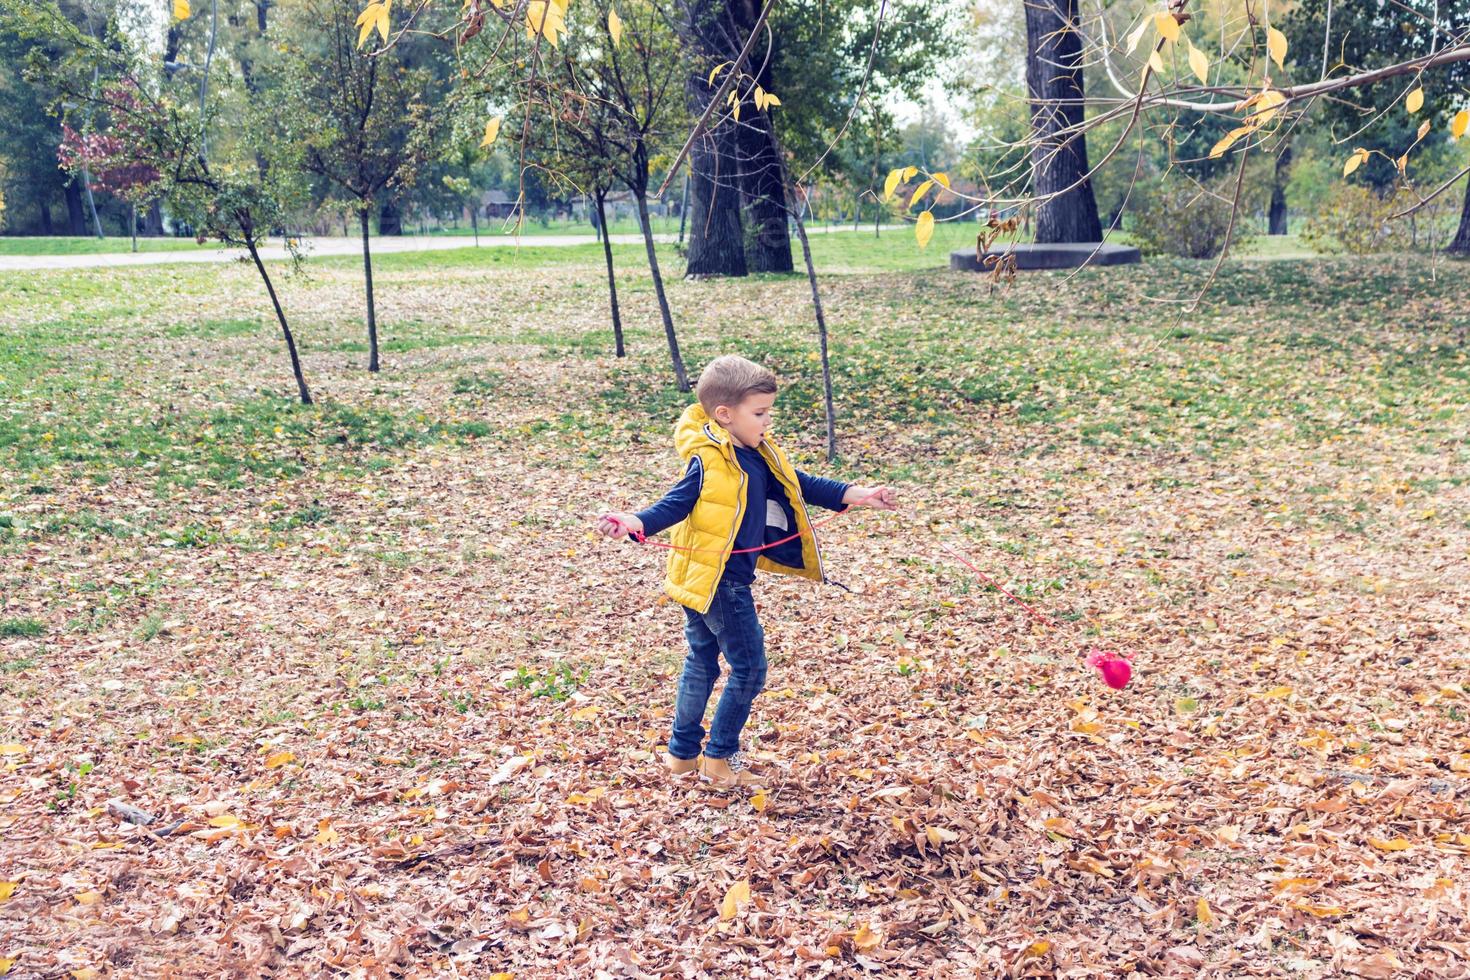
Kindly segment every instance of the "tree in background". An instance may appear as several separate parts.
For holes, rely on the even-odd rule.
[[[278,136],[265,147],[272,166],[296,168],[326,180],[331,192],[352,203],[357,213],[362,245],[369,354],[368,371],[378,372],[380,363],[370,239],[372,213],[383,200],[414,184],[419,171],[432,154],[436,124],[431,107],[433,79],[427,70],[406,67],[399,59],[400,48],[373,56],[357,48],[356,0],[286,0],[270,36],[278,42],[270,58],[257,68],[264,109],[278,122]]]
[[[1038,243],[1101,242],[1102,231],[1091,183],[1085,132],[1080,129],[1085,110],[1083,62],[1077,0],[1024,0],[1027,38],[1026,80],[1031,103],[1032,191],[1042,198],[1034,213],[1035,239]]]
[[[806,161],[800,179],[804,180],[806,167],[818,167],[825,176],[841,178],[851,175],[851,162],[831,150],[853,140],[871,147],[871,129],[862,119],[900,94],[912,98],[958,45],[958,35],[938,6],[851,0],[800,0],[771,9],[769,35],[760,37],[745,70],[763,92],[776,95],[780,112],[774,127],[756,121],[747,108],[737,119],[732,106],[716,106],[716,116],[690,151],[689,275],[744,275],[749,271],[792,269],[788,213],[775,145],[783,146],[793,160]],[[695,116],[703,114],[715,89],[710,74],[738,56],[763,5],[755,0],[680,0],[670,17],[678,21],[694,56],[687,75],[690,107]]]
[[[1386,61],[1399,62],[1431,55],[1470,37],[1470,5],[1422,0],[1397,0],[1392,4],[1333,4],[1323,0],[1299,0],[1284,19],[1283,30],[1297,66],[1326,75],[1354,74]],[[1417,130],[1427,122],[1433,131],[1442,130],[1460,107],[1452,99],[1424,100],[1422,109],[1414,113],[1392,110],[1406,98],[1402,79],[1390,77],[1355,87],[1350,93],[1317,102],[1311,109],[1334,143],[1369,151],[1355,175],[1384,196],[1405,176],[1397,161],[1407,148],[1418,145]],[[1433,70],[1426,78],[1446,91],[1470,87],[1470,61],[1458,61]],[[1470,185],[1467,181],[1459,227],[1447,250],[1470,256]],[[1418,165],[1433,164],[1435,157],[1448,155],[1450,145],[1442,140],[1426,140]]]
[[[268,293],[288,351],[299,398],[304,405],[312,402],[293,335],[271,278],[259,254],[259,246],[270,229],[284,226],[289,215],[305,201],[305,182],[291,169],[262,167],[260,148],[268,142],[277,122],[263,113],[238,78],[225,78],[215,93],[230,103],[227,112],[208,100],[202,84],[199,102],[178,102],[167,89],[155,91],[140,80],[150,69],[121,35],[110,34],[95,40],[70,22],[54,2],[35,2],[5,20],[5,26],[23,38],[59,38],[69,54],[56,61],[38,47],[29,52],[26,75],[51,87],[68,119],[85,120],[78,143],[90,168],[109,173],[157,173],[157,182],[145,185],[147,192],[167,201],[172,212],[188,223],[201,241],[210,238],[247,250]],[[213,22],[208,28],[206,58],[213,52],[219,25]],[[107,136],[107,141],[92,141],[94,135]]]
[[[542,102],[532,101],[526,110],[534,117],[558,106],[561,130],[518,128],[532,134],[525,145],[542,170],[570,182],[595,198],[600,227],[607,228],[605,201],[612,184],[620,184],[630,192],[638,217],[676,382],[681,392],[690,390],[658,258],[647,204],[653,159],[687,124],[681,101],[684,66],[678,42],[654,4],[629,5],[622,16],[612,3],[594,0],[590,7],[598,15],[577,21],[561,40],[559,57],[545,79]],[[621,356],[622,341],[609,235],[602,234],[616,342]]]

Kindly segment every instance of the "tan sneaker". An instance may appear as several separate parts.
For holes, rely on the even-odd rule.
[[[682,776],[694,772],[698,767],[702,756],[694,759],[682,759],[665,752],[664,759],[670,774],[676,776]]]
[[[735,789],[746,786],[758,786],[764,783],[759,776],[745,768],[743,762],[738,755],[729,759],[701,757],[699,768],[701,778],[718,789]]]

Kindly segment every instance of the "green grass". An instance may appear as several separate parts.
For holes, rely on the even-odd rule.
[[[132,251],[132,239],[119,237],[98,238],[94,237],[22,237],[0,236],[0,257],[10,256],[74,255],[93,254],[128,253]],[[137,239],[139,252],[193,251],[220,247],[212,243],[200,245],[190,238],[151,238],[141,237]]]
[[[44,624],[37,620],[30,618],[0,620],[0,638],[31,638],[43,635],[45,631]]]

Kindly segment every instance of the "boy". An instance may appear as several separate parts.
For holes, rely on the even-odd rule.
[[[805,506],[807,500],[833,511],[859,504],[885,510],[896,510],[894,491],[854,486],[796,471],[766,436],[778,383],[772,372],[740,356],[723,356],[706,365],[695,388],[698,403],[687,408],[675,428],[675,444],[687,467],[683,479],[658,502],[637,514],[613,513],[601,516],[596,530],[612,538],[627,535],[636,539],[673,527],[664,591],[685,607],[688,650],[678,689],[672,732],[665,758],[671,773],[680,775],[695,771],[718,788],[729,789],[761,782],[735,758],[753,700],[763,688],[767,671],[764,640],[750,589],[757,568],[825,582],[820,555]],[[731,673],[716,710],[703,751],[705,709],[720,669],[718,658],[723,652]],[[754,550],[800,533],[797,537],[764,550]]]

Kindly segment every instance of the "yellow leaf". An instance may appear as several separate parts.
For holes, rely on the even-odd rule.
[[[864,922],[856,931],[852,938],[854,946],[859,950],[865,952],[873,949],[880,945],[882,941],[881,934],[870,929]]]
[[[318,844],[330,844],[340,839],[340,833],[331,827],[330,820],[326,819],[321,819],[318,824],[319,831],[314,837],[314,842]]]
[[[489,980],[514,980],[514,974],[510,972],[500,972],[490,975]]]
[[[610,7],[608,17],[608,29],[615,48],[620,46],[621,37],[623,32],[623,27],[622,22],[615,9]]]
[[[1344,178],[1350,175],[1368,158],[1369,153],[1361,148],[1357,148],[1344,164],[1343,173]]]
[[[894,168],[888,175],[885,181],[883,199],[886,201],[891,199],[897,187],[902,181],[903,172],[901,168]]]
[[[600,711],[600,706],[595,705],[589,705],[572,713],[572,719],[578,721],[588,721],[596,717]]]
[[[925,181],[920,184],[911,197],[908,206],[910,209],[934,186],[935,182],[931,179]]]
[[[919,215],[916,224],[915,232],[918,245],[921,249],[927,246],[934,233],[935,219],[931,211],[926,211]]]
[[[102,902],[102,895],[93,889],[85,892],[79,893],[75,896],[76,901],[81,905],[94,905]]]
[[[1127,52],[1131,55],[1136,49],[1146,31],[1149,21],[1146,19],[1139,23],[1137,27],[1131,32],[1128,38],[1128,45]]]
[[[902,179],[906,182],[918,174],[918,168],[915,166],[910,166],[905,168],[904,167]]]
[[[1409,114],[1415,114],[1421,110],[1424,102],[1424,94],[1422,86],[1410,91],[1405,99],[1405,105],[1406,109]]]
[[[1292,693],[1292,688],[1289,686],[1281,685],[1270,689],[1264,692],[1259,696],[1263,699],[1267,699],[1276,700],[1288,698]]]
[[[173,0],[172,9],[174,19],[182,21],[189,18],[191,14],[191,10],[189,0]]]
[[[5,743],[0,745],[0,755],[16,755],[25,754],[27,751],[24,745],[17,743]]]
[[[16,962],[16,958],[10,958],[0,957],[0,976],[7,975]]]
[[[1162,74],[1164,68],[1162,59],[1158,50],[1150,51],[1148,58],[1148,66],[1156,73]]]
[[[101,975],[95,968],[85,967],[70,971],[70,976],[77,980],[94,980]]]
[[[357,46],[362,47],[370,33],[376,27],[386,41],[388,26],[388,11],[385,3],[379,2],[372,2],[360,14],[356,21],[356,25],[360,30]]]
[[[269,756],[265,761],[265,767],[268,769],[274,769],[285,765],[295,760],[294,753],[287,751],[282,751]]]
[[[1267,45],[1270,56],[1277,64],[1278,69],[1284,70],[1284,62],[1288,49],[1288,41],[1285,35],[1274,27],[1267,27]]]
[[[766,94],[764,90],[760,85],[755,85],[753,93],[753,100],[757,110],[764,110]]]
[[[1464,136],[1467,130],[1470,129],[1470,109],[1462,109],[1454,115],[1451,125],[1451,134],[1453,139],[1457,140]]]
[[[238,817],[230,814],[224,814],[211,818],[208,822],[210,826],[218,828],[231,828],[239,826],[241,822]]]
[[[1208,84],[1209,58],[1191,43],[1188,52],[1188,62],[1192,71],[1202,84]]]
[[[750,889],[748,880],[742,880],[732,885],[727,891],[723,900],[720,913],[721,919],[727,921],[736,917],[742,906],[750,900]]]
[[[1235,142],[1242,136],[1252,131],[1252,127],[1242,126],[1230,131],[1213,146],[1209,154],[1209,158],[1218,158]]]
[[[1302,911],[1317,917],[1334,917],[1346,914],[1346,909],[1340,906],[1325,906],[1313,904],[1305,901],[1295,901],[1289,904],[1292,908]]]
[[[498,137],[503,117],[497,116],[491,119],[487,122],[483,137],[480,146],[482,149],[493,145]]]
[[[1039,957],[1045,955],[1050,949],[1051,945],[1048,941],[1042,940],[1038,940],[1029,945],[1023,952],[1021,958],[1026,958]]]
[[[931,845],[937,847],[944,843],[953,842],[959,840],[959,835],[956,833],[947,829],[934,827],[926,827],[926,837]]]
[[[725,68],[728,63],[723,63],[714,67],[711,71],[708,78],[708,85],[713,86],[716,76]]]
[[[1254,112],[1248,121],[1251,125],[1258,126],[1263,125],[1276,115],[1278,108],[1287,101],[1286,95],[1279,90],[1267,89],[1259,93],[1250,100]]]
[[[768,804],[767,794],[763,789],[753,795],[750,802],[754,809],[758,812],[763,812],[766,808]]]
[[[1200,925],[1207,927],[1212,926],[1216,921],[1216,917],[1212,911],[1206,899],[1202,898],[1197,899],[1196,908],[1196,918]]]
[[[547,0],[533,0],[526,9],[527,37],[533,39],[539,35],[545,37],[554,49],[558,47],[558,34],[566,32],[562,8],[555,3]]]
[[[603,797],[607,791],[606,787],[596,787],[588,793],[574,792],[567,797],[567,803],[577,805],[587,805],[592,803]]]
[[[18,882],[10,881],[0,881],[0,901],[8,900],[18,886]]]
[[[1381,851],[1390,852],[1409,850],[1412,844],[1401,836],[1390,840],[1375,838],[1369,838],[1368,843],[1373,847]]]
[[[932,175],[932,179],[937,183],[947,189],[951,187],[950,180],[946,172],[937,172]]]
[[[773,94],[768,91],[765,95],[765,103],[767,110],[771,107],[782,105],[781,100]]]
[[[1180,35],[1180,25],[1171,13],[1159,12],[1154,14],[1154,25],[1159,34],[1170,42],[1177,41]]]
[[[1417,132],[1416,141],[1422,141],[1428,133],[1431,127],[1429,120],[1425,120],[1421,125]],[[1431,517],[1433,513],[1431,510]]]

